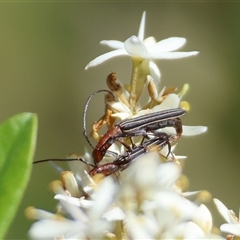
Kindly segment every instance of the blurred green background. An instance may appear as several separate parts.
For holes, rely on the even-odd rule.
[[[116,71],[121,81],[129,83],[131,67],[129,58],[118,58],[85,71],[84,68],[88,62],[97,56],[108,51],[106,47],[99,45],[99,41],[105,39],[114,39],[123,41],[133,34],[137,34],[142,13],[145,9],[147,14],[145,36],[155,36],[158,41],[165,38],[176,36],[187,38],[188,42],[181,50],[186,51],[198,50],[200,54],[195,57],[179,60],[157,62],[162,72],[162,86],[177,86],[180,90],[184,83],[188,82],[191,88],[184,99],[190,102],[192,109],[183,119],[184,125],[206,125],[210,130],[205,134],[192,138],[182,138],[176,151],[177,154],[188,156],[184,172],[190,179],[190,190],[206,189],[238,213],[240,202],[239,182],[240,152],[240,127],[239,123],[240,109],[240,53],[240,3],[180,2],[169,3],[151,2],[147,3],[133,2],[55,2],[47,3],[39,2],[5,3],[1,2],[0,7],[0,122],[20,112],[28,111],[37,113],[39,120],[38,141],[35,159],[65,157],[68,153],[75,152],[82,153],[88,145],[82,134],[82,113],[86,99],[93,91],[106,88],[105,80],[110,71]],[[55,212],[56,202],[48,188],[49,182],[59,178],[59,174],[48,164],[33,165],[33,172],[24,198],[7,235],[6,239],[26,239],[28,230],[32,222],[25,218],[24,209],[29,205]],[[103,94],[95,98],[89,108],[88,120],[91,123],[103,114],[103,105],[97,104],[103,100]]]

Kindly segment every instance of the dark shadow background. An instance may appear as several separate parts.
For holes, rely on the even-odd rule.
[[[44,3],[39,2],[25,3],[0,3],[0,122],[17,113],[28,111],[37,113],[39,120],[38,140],[35,159],[64,157],[71,152],[82,153],[88,145],[82,134],[82,113],[86,99],[95,90],[106,88],[105,79],[111,70],[118,72],[119,79],[125,83],[129,82],[131,67],[129,59],[121,57],[85,71],[86,64],[95,57],[110,50],[99,45],[99,41],[105,39],[114,39],[123,41],[133,34],[137,34],[142,13],[145,9],[147,13],[145,36],[154,36],[158,40],[173,36],[186,37],[188,41],[182,50],[187,51],[197,50],[201,53],[195,57],[179,60],[157,62],[162,72],[162,87],[176,85],[180,90],[184,83],[188,82],[191,88],[184,100],[189,100],[192,109],[183,119],[184,125],[207,125],[209,129],[208,133],[192,138],[182,138],[175,153],[188,156],[184,172],[191,181],[190,190],[206,189],[238,213],[240,202],[239,182],[240,152],[240,120],[240,93],[240,3],[175,2],[171,3],[150,2],[146,3],[128,2],[86,2]],[[48,164],[34,165],[29,184],[20,207],[7,235],[7,239],[25,239],[31,222],[24,217],[24,209],[30,205],[54,212],[56,203],[51,192],[47,188],[50,181],[59,178],[59,174]],[[88,113],[88,122],[91,123],[103,114],[103,96],[99,95],[93,100]],[[217,225],[223,220],[219,219]]]

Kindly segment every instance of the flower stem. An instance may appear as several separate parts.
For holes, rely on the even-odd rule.
[[[147,60],[145,60],[137,58],[132,58],[133,62],[132,76],[131,80],[130,97],[129,102],[132,113],[135,114],[137,110],[137,103],[143,91],[143,88],[145,84],[147,75],[149,72],[149,64]]]

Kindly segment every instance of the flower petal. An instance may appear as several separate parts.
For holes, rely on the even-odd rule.
[[[177,94],[169,94],[166,98],[161,104],[156,106],[152,108],[152,112],[162,111],[163,110],[168,109],[175,108],[179,107],[180,100]]]
[[[179,177],[181,172],[180,168],[177,164],[171,162],[164,164],[160,164],[157,168],[157,175],[158,181],[157,181],[160,188],[161,189],[172,190],[175,183]]]
[[[158,42],[153,46],[149,48],[149,50],[161,52],[167,52],[176,50],[183,46],[186,42],[186,40],[185,38],[177,37],[172,37],[165,39]]]
[[[210,212],[207,207],[203,204],[201,204],[198,208],[195,214],[194,213],[193,222],[195,223],[203,230],[205,234],[209,234],[211,232],[212,228],[212,216]]]
[[[200,191],[193,191],[191,192],[186,192],[180,193],[185,197],[189,197],[197,195]]]
[[[142,16],[139,29],[138,33],[138,37],[142,42],[144,38],[145,25],[146,13],[146,12],[144,11],[142,15]]]
[[[239,222],[235,219],[237,218],[232,217],[232,215],[228,213],[232,211],[230,210],[219,200],[215,198],[213,200],[219,212],[226,221],[226,222],[231,223],[237,224]]]
[[[116,112],[118,113],[114,113],[110,116],[117,118],[119,118],[121,120],[129,119],[133,116],[132,115],[131,113],[121,112]]]
[[[141,58],[143,59],[147,59],[148,57],[148,51],[143,42],[137,37],[133,35],[124,42],[124,46],[127,53],[133,57]]]
[[[54,199],[61,200],[65,201],[71,204],[76,206],[81,207],[88,209],[92,207],[93,205],[93,201],[89,200],[86,200],[84,197],[78,198],[71,197],[62,195],[63,194],[58,194],[54,196]]]
[[[194,204],[194,203],[187,200],[178,195],[177,193],[168,191],[161,191],[157,193],[156,193],[154,197],[154,201],[155,200],[158,207],[158,209],[157,210],[162,212],[164,209],[169,216],[165,218],[169,218],[168,221],[172,222],[172,216],[174,216],[176,221],[180,221],[185,220],[191,218],[194,214],[198,206]],[[159,220],[164,218],[161,215],[159,216]]]
[[[143,40],[145,46],[150,49],[152,48],[150,47],[153,47],[156,43],[156,41],[154,37],[152,36],[150,37],[149,37],[145,39],[144,38],[144,42]]]
[[[64,234],[69,233],[69,229],[71,229],[71,231],[78,230],[79,233],[84,227],[85,226],[81,224],[81,222],[72,221],[68,220],[63,221],[51,220],[46,219],[37,222],[32,225],[28,233],[32,240],[33,239],[54,239],[58,236],[60,237]]]
[[[86,222],[88,221],[88,217],[82,209],[76,206],[65,200],[59,199],[60,204],[62,205],[65,210],[72,218],[73,219],[80,222]]]
[[[117,49],[101,55],[96,58],[88,63],[86,67],[85,68],[86,71],[89,67],[92,67],[100,64],[114,57],[119,56],[123,56],[128,55],[126,51],[123,49]]]
[[[92,220],[98,219],[106,210],[111,204],[112,204],[114,195],[117,190],[117,186],[114,183],[113,179],[109,177],[110,178],[106,178],[99,184],[97,189],[92,197],[95,202],[92,208],[90,209],[89,214],[89,218]]]
[[[54,197],[54,199],[58,200],[62,200],[66,201],[71,204],[78,206],[80,206],[79,198],[78,198],[67,196],[60,194],[56,194]]]
[[[150,231],[149,230],[148,225],[146,222],[147,220],[145,216],[141,217],[137,215],[134,213],[129,213],[126,220],[125,225],[126,225],[125,227],[127,230],[129,237],[129,239],[151,239],[153,238],[152,234],[154,234]]]
[[[131,111],[124,103],[120,101],[116,102],[115,101],[111,101],[106,103],[115,111],[118,112],[122,112],[131,113]]]
[[[123,220],[125,217],[125,215],[122,209],[118,207],[113,207],[115,208],[111,208],[111,209],[106,211],[102,216],[102,218],[104,218],[109,221]]]
[[[219,212],[225,220],[229,223],[230,223],[230,220],[228,214],[228,210],[226,206],[219,200],[215,198],[213,200]]]
[[[190,221],[190,222],[187,223],[185,228],[184,231],[184,239],[204,239],[205,237],[204,233],[200,227],[196,224]]]
[[[99,42],[101,43],[99,44],[101,44],[105,45],[114,49],[123,49],[124,47],[124,43],[120,41],[116,40],[103,40]]]
[[[183,125],[183,134],[181,135],[186,136],[194,136],[200,134],[201,134],[207,131],[207,127],[205,126],[187,126]]]
[[[156,50],[152,51],[152,50],[150,51],[149,49],[149,54],[148,58],[151,59],[177,59],[193,56],[198,54],[199,53],[198,51],[186,52],[163,52]]]
[[[155,84],[159,85],[160,81],[161,74],[158,67],[153,61],[149,61],[150,74],[151,76],[154,80]]]
[[[240,224],[222,224],[220,227],[220,229],[221,231],[231,233],[237,236],[240,236]]]

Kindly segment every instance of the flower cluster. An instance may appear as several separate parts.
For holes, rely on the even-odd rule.
[[[51,184],[56,200],[58,200],[57,213],[55,214],[30,207],[25,211],[28,217],[38,220],[34,223],[29,231],[29,236],[33,239],[178,239],[224,239],[220,236],[212,233],[213,226],[211,213],[204,204],[204,199],[212,199],[207,191],[186,192],[187,184],[187,179],[182,173],[181,160],[185,156],[175,156],[172,152],[178,141],[174,137],[172,142],[150,149],[145,149],[143,154],[120,169],[125,171],[117,171],[107,177],[100,174],[89,175],[89,171],[92,166],[77,162],[70,162],[71,171],[61,173],[61,181],[56,181]],[[118,78],[116,72],[111,72],[107,78],[107,85],[111,92],[105,96],[105,115],[92,125],[92,137],[98,142],[100,138],[99,131],[104,125],[111,128],[116,121],[129,119],[144,115],[169,109],[178,108],[189,109],[189,104],[181,100],[188,89],[188,84],[185,84],[180,92],[176,93],[176,88],[160,88],[160,70],[154,61],[158,59],[173,59],[189,57],[198,54],[198,51],[186,52],[179,52],[175,51],[185,44],[186,39],[181,37],[173,37],[157,42],[152,36],[144,39],[145,15],[144,11],[137,36],[133,35],[124,42],[113,40],[105,40],[100,43],[115,49],[96,58],[87,64],[86,69],[97,65],[111,58],[124,55],[130,57],[132,61],[132,74],[129,85],[123,84]],[[239,234],[240,229],[238,221],[223,205],[218,199],[214,201],[230,224],[221,226],[221,230],[230,232],[234,234]],[[121,138],[121,144],[113,143],[109,150],[121,156],[126,153],[126,147],[131,143],[133,148],[140,145],[144,142],[140,137],[131,139]],[[183,126],[183,136],[193,136],[206,132],[207,127],[201,126]],[[171,137],[176,134],[174,128],[167,127],[159,131]],[[115,163],[116,156],[105,154],[102,163]],[[83,157],[86,162],[91,162],[90,153],[86,153]],[[131,150],[127,149],[127,153],[131,156]],[[102,165],[95,167],[100,170]],[[149,136],[150,140],[156,136]],[[143,95],[148,98],[143,100]]]

